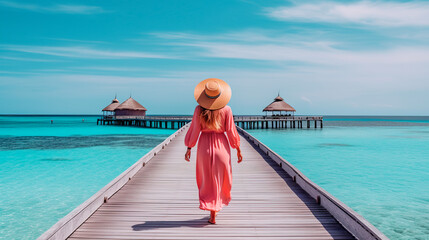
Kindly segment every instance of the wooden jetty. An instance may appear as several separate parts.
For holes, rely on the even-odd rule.
[[[207,223],[209,212],[200,210],[195,175],[195,149],[194,147],[190,164],[184,160],[184,137],[189,124],[187,124],[160,144],[98,192],[58,222],[38,239],[164,239],[357,239],[388,239],[382,233],[361,216],[311,181],[292,165],[249,134],[240,127],[241,145],[244,161],[238,165],[234,150],[232,159],[233,175],[232,202],[218,214],[216,226]]]
[[[234,116],[234,120],[236,125],[244,129],[254,129],[277,128],[309,128],[313,126],[315,128],[323,128],[323,116]],[[176,116],[156,116],[134,117],[117,117],[107,116],[109,117],[104,117],[97,120],[97,125],[111,125],[132,126],[150,128],[160,128],[179,129],[192,120],[192,116],[186,116],[182,117]]]

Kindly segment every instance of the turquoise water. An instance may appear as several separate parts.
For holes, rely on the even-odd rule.
[[[329,192],[361,215],[375,226],[391,239],[429,239],[429,118],[421,117],[416,118],[396,117],[349,117],[345,118],[337,117],[325,118],[323,129],[289,129],[247,130],[252,134],[295,166],[314,182]]]
[[[155,129],[149,129],[115,126],[96,126],[96,117],[84,116],[16,117],[0,116],[0,239],[35,239],[60,219],[103,187],[167,137],[175,130]],[[54,120],[52,125],[49,120]]]
[[[300,169],[305,175],[363,216],[391,239],[429,239],[429,117],[325,117],[324,129],[296,129],[248,130],[255,136]],[[96,117],[82,116],[17,117],[0,116],[0,230],[0,239],[35,239],[60,219],[100,189],[173,132],[175,130],[150,129],[114,126],[96,126]]]

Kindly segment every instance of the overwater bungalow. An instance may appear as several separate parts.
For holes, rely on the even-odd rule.
[[[263,109],[263,112],[265,112],[267,117],[268,113],[271,113],[272,118],[273,117],[290,116],[294,116],[295,111],[296,111],[292,106],[285,102],[283,98],[278,95],[274,100],[273,102]],[[284,114],[282,113],[285,112]]]
[[[146,114],[147,109],[131,97],[129,98],[114,109],[115,118],[118,119],[135,119],[144,118]]]
[[[115,95],[115,99],[112,100],[111,104],[102,109],[103,114],[103,118],[108,119],[113,119],[115,114],[114,110],[120,105],[119,100],[118,100]]]
[[[118,106],[113,103],[102,110],[107,112],[105,116],[97,120],[97,124],[104,125],[138,126],[138,127],[155,128],[169,128],[174,129],[181,128],[192,120],[192,116],[146,116],[146,108],[131,97]],[[284,101],[283,97],[277,96],[272,103],[262,110],[267,113],[270,111],[271,115],[261,116],[234,116],[234,120],[236,125],[244,129],[273,128],[302,128],[305,126],[309,129],[312,121],[314,124],[314,128],[323,127],[323,116],[294,116],[295,109]]]

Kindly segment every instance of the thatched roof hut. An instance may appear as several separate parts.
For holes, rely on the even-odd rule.
[[[139,103],[131,97],[119,105],[116,109],[117,110],[139,110],[146,111],[148,110]]]
[[[115,108],[117,109],[114,110],[116,118],[127,117],[144,117],[147,110],[147,109],[131,97],[125,101]]]
[[[115,96],[115,99],[112,100],[111,104],[110,104],[101,110],[104,112],[105,111],[110,112],[114,112],[114,111],[120,104],[118,98],[117,100]]]
[[[294,108],[284,101],[284,99],[278,95],[274,100],[273,102],[263,109],[263,112],[272,112],[276,111],[283,112],[281,111],[290,112],[294,112],[296,111]]]

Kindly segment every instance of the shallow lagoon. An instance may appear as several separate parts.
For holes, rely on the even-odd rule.
[[[8,117],[2,116],[0,120],[0,189],[0,237],[6,239],[35,239],[60,219],[103,187],[172,133],[175,130],[149,129],[114,126],[96,126],[96,117],[81,116],[77,117]]]
[[[312,180],[345,203],[367,219],[391,239],[429,239],[429,117],[411,117],[392,118],[372,117],[325,117],[324,129],[294,129],[248,130],[255,136],[297,167]],[[0,116],[0,192],[0,236],[5,239],[35,239],[56,222],[96,192],[171,134],[175,130],[149,129],[114,126],[96,126],[96,116],[50,116],[14,117]]]
[[[324,129],[281,129],[249,130],[249,132],[294,165],[310,179],[349,206],[368,220],[391,239],[429,239],[429,119],[424,117],[412,118],[339,117],[329,117],[324,119]]]

